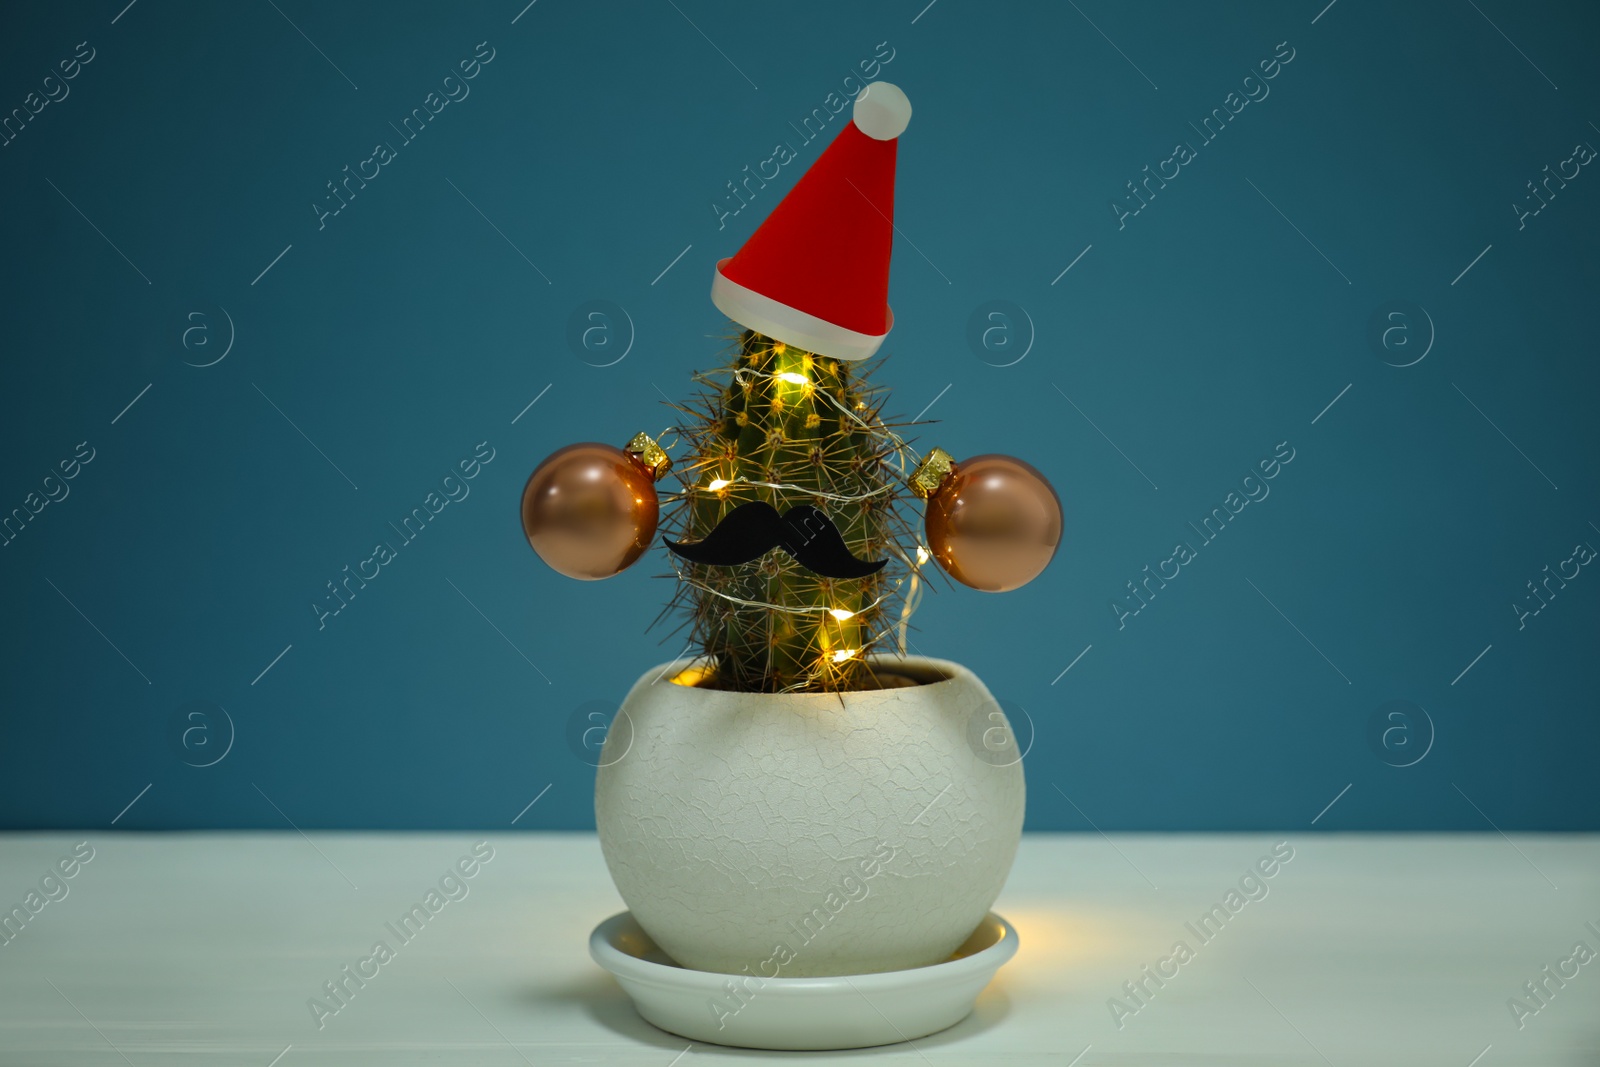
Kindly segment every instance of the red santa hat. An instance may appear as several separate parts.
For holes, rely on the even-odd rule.
[[[867,359],[876,352],[894,322],[886,297],[893,232],[893,200],[897,139],[908,125],[912,107],[896,85],[874,81],[855,98],[851,120],[735,256],[718,262],[711,291],[713,303],[728,317],[750,329],[809,351],[845,360]]]

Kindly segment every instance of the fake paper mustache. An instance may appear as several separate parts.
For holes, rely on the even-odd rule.
[[[819,575],[839,579],[859,579],[880,571],[889,561],[866,562],[852,556],[839,531],[827,514],[812,505],[796,505],[781,514],[767,502],[755,501],[736,506],[702,540],[692,543],[664,541],[675,554],[696,563],[717,566],[732,566],[756,560],[774,548],[781,548],[807,569]]]

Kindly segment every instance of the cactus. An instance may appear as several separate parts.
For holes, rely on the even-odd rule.
[[[738,338],[731,363],[719,371],[695,376],[706,389],[687,406],[673,405],[684,418],[673,430],[689,447],[675,471],[683,490],[666,498],[665,531],[679,541],[699,541],[737,505],[760,499],[781,511],[798,504],[812,504],[829,514],[856,558],[891,561],[884,569],[863,579],[839,580],[813,574],[780,550],[738,567],[710,567],[674,558],[678,589],[668,610],[679,615],[708,666],[702,685],[752,692],[844,691],[879,685],[867,658],[899,628],[902,652],[906,608],[915,600],[917,566],[901,545],[916,543],[901,506],[905,499],[904,443],[880,417],[886,391],[869,385],[860,365],[808,352],[746,329]]]

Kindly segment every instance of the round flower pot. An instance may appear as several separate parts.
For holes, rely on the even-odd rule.
[[[634,919],[671,958],[686,968],[765,978],[849,975],[923,967],[947,959],[983,921],[1006,880],[1020,837],[1026,799],[1020,753],[999,705],[976,675],[956,663],[918,657],[880,657],[873,662],[885,688],[843,693],[743,694],[698,686],[687,661],[664,665],[642,675],[627,696],[606,738],[595,787],[598,834],[610,872]]]

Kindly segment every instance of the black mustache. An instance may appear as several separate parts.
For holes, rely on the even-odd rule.
[[[718,566],[732,566],[757,560],[773,548],[781,548],[812,573],[838,579],[864,578],[881,570],[889,560],[870,562],[855,558],[846,546],[843,536],[827,514],[810,504],[797,505],[780,514],[773,505],[758,500],[736,506],[701,541],[690,543],[664,541],[675,554],[696,563]]]

